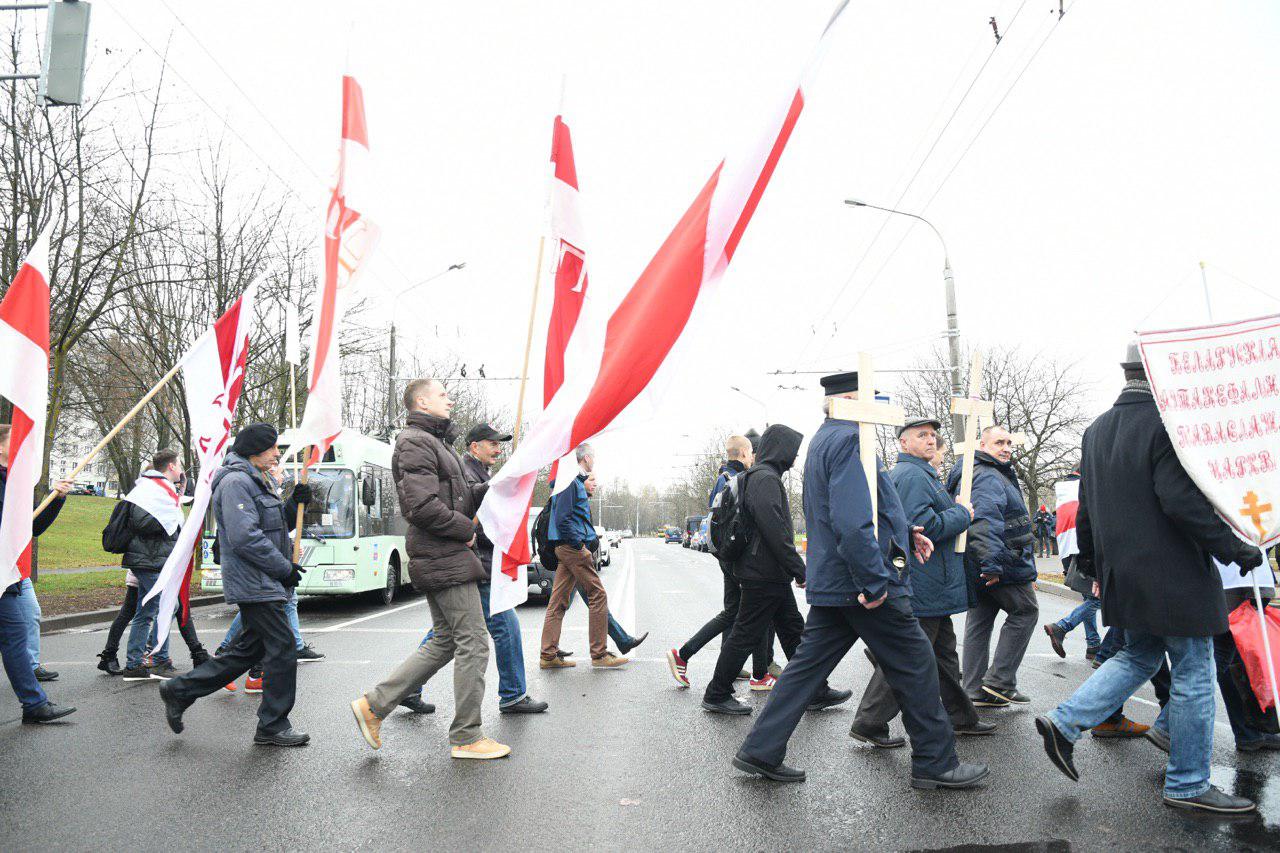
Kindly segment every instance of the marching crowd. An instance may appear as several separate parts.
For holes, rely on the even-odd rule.
[[[805,772],[785,764],[787,743],[805,712],[845,703],[853,694],[827,683],[835,667],[861,638],[874,669],[851,723],[850,737],[879,749],[911,747],[910,785],[924,789],[973,787],[990,774],[988,766],[960,760],[956,737],[989,736],[998,728],[978,711],[1031,703],[1018,684],[1019,667],[1039,626],[1063,657],[1066,633],[1083,624],[1095,672],[1070,698],[1034,720],[1049,761],[1071,780],[1080,779],[1073,748],[1087,731],[1098,739],[1143,737],[1168,754],[1163,803],[1226,814],[1251,811],[1255,804],[1209,785],[1217,682],[1239,750],[1280,750],[1280,735],[1258,728],[1228,671],[1237,653],[1226,623],[1229,610],[1248,600],[1249,572],[1258,572],[1269,601],[1275,588],[1264,553],[1234,536],[1181,467],[1164,430],[1140,361],[1131,353],[1122,364],[1127,386],[1112,408],[1085,431],[1079,473],[1078,554],[1064,554],[1068,582],[1085,601],[1063,620],[1040,626],[1034,555],[1048,551],[1049,512],[1030,513],[1011,464],[1013,437],[998,424],[983,428],[974,461],[971,500],[962,500],[959,465],[944,477],[940,420],[915,416],[898,429],[898,460],[869,483],[860,460],[860,425],[828,416],[809,443],[802,475],[808,557],[798,554],[783,477],[796,463],[804,436],[784,424],[769,425],[757,443],[732,435],[710,499],[711,539],[723,577],[723,608],[682,645],[665,654],[674,680],[689,689],[691,660],[715,637],[723,639],[700,705],[710,713],[747,716],[754,710],[734,697],[735,681],[771,694],[731,762],[742,771],[780,782],[803,781]],[[291,724],[298,662],[323,658],[301,638],[295,589],[306,569],[292,561],[291,529],[311,494],[304,482],[282,496],[277,432],[268,424],[243,427],[214,479],[212,502],[226,601],[239,607],[235,622],[214,654],[206,652],[189,623],[181,627],[194,667],[178,675],[155,628],[159,597],[142,604],[177,540],[185,475],[178,454],[162,450],[113,514],[102,539],[130,574],[126,599],[107,636],[98,668],[126,679],[157,679],[169,727],[181,733],[184,711],[199,698],[228,688],[247,672],[246,691],[262,693],[255,743],[300,746],[310,738]],[[465,455],[454,450],[449,394],[437,379],[416,379],[405,388],[406,425],[396,438],[391,471],[408,532],[409,577],[430,606],[431,630],[407,658],[350,706],[367,745],[381,748],[383,720],[399,707],[431,714],[421,690],[450,661],[455,710],[448,737],[454,759],[495,759],[512,751],[483,733],[481,707],[492,640],[501,714],[539,714],[549,706],[527,693],[522,637],[513,611],[490,613],[489,569],[494,547],[475,520],[493,466],[511,437],[483,423],[465,436]],[[593,449],[584,444],[575,451],[579,470],[547,505],[538,551],[555,575],[542,629],[538,666],[548,670],[576,666],[560,644],[562,622],[576,592],[588,609],[590,666],[616,669],[648,635],[630,637],[613,618],[591,554],[596,539],[588,502],[595,488]],[[39,609],[26,580],[0,596],[0,651],[27,723],[49,723],[76,710],[50,702],[39,682],[57,677],[39,665]],[[1150,679],[1162,709],[1150,728],[1123,716],[1124,701]],[[826,401],[857,395],[857,372],[823,377]],[[53,524],[71,484],[58,483],[59,498],[33,522],[36,536]],[[0,478],[7,463],[8,428],[0,426]],[[962,658],[952,617],[965,613]],[[792,587],[802,589],[810,609],[802,617]],[[893,736],[889,723],[900,715],[908,738]],[[1099,609],[1109,630],[1103,639],[1094,624]],[[127,628],[125,665],[117,658]],[[996,619],[1005,616],[992,650]],[[775,642],[787,663],[774,660]]]

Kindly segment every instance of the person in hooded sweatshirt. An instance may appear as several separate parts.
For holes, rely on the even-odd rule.
[[[199,698],[220,690],[260,662],[265,678],[254,743],[267,745],[302,746],[309,742],[309,734],[293,729],[288,716],[295,702],[297,659],[296,648],[285,605],[306,570],[291,561],[292,545],[289,532],[296,522],[298,504],[310,501],[310,486],[298,483],[289,502],[281,502],[270,472],[280,459],[276,428],[259,422],[241,429],[213,481],[211,505],[216,523],[224,592],[227,602],[238,605],[244,629],[229,650],[186,673],[163,682],[159,689],[169,727],[177,734],[184,729],[183,712]]]
[[[768,427],[760,440],[756,463],[743,474],[742,510],[748,523],[745,552],[731,567],[742,593],[732,629],[720,652],[712,679],[705,691],[702,708],[715,713],[747,715],[753,710],[733,697],[733,684],[748,656],[759,652],[772,626],[789,660],[797,651],[804,627],[790,584],[804,588],[806,566],[796,550],[789,503],[781,476],[794,465],[803,437],[800,432],[777,423]],[[834,690],[824,683],[809,702],[809,710],[823,709],[848,700],[853,692]]]

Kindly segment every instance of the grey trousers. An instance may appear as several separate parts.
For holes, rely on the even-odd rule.
[[[1030,641],[1038,626],[1038,602],[1032,582],[986,587],[978,586],[977,605],[967,612],[962,663],[964,689],[971,695],[980,694],[984,684],[997,689],[1014,690],[1017,686],[1017,673]],[[1007,613],[993,657],[989,662],[989,646],[995,620],[1000,611]]]
[[[920,626],[933,649],[939,680],[940,696],[954,727],[966,727],[978,722],[977,712],[961,684],[959,662],[956,649],[956,637],[951,616],[939,617],[922,617],[918,619]],[[901,709],[880,667],[876,665],[874,673],[863,695],[853,723],[854,727],[871,733],[887,734],[889,721],[898,715]]]
[[[481,706],[484,695],[484,677],[489,655],[489,638],[477,584],[473,582],[425,593],[432,616],[434,635],[425,645],[421,645],[383,681],[365,695],[374,714],[385,719],[406,696],[415,695],[432,676],[452,660],[454,664],[453,679],[455,714],[450,727],[449,740],[451,745],[469,745],[481,739]]]

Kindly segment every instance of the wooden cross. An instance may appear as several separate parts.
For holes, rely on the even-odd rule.
[[[1244,497],[1245,506],[1239,510],[1242,516],[1250,519],[1258,531],[1259,535],[1265,538],[1266,530],[1262,523],[1263,516],[1272,511],[1272,503],[1260,504],[1258,496],[1254,491],[1250,490]]]
[[[831,399],[830,416],[835,419],[857,422],[859,426],[860,459],[868,483],[873,527],[878,535],[878,492],[877,447],[874,425],[901,426],[905,421],[905,412],[901,407],[875,401],[875,378],[872,357],[866,353],[859,353],[858,388],[856,399],[837,398]]]
[[[971,500],[979,417],[986,417],[990,423],[994,416],[993,403],[979,398],[983,364],[982,351],[975,351],[972,358],[969,382],[969,397],[952,399],[951,411],[964,417],[964,441],[957,447],[962,448],[962,471],[958,501],[968,504]],[[967,530],[957,535],[955,553],[965,553],[967,538]]]

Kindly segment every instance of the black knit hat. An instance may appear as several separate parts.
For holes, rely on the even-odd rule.
[[[231,451],[245,458],[256,455],[276,446],[278,439],[278,433],[274,426],[266,423],[255,423],[241,429],[232,444]]]

